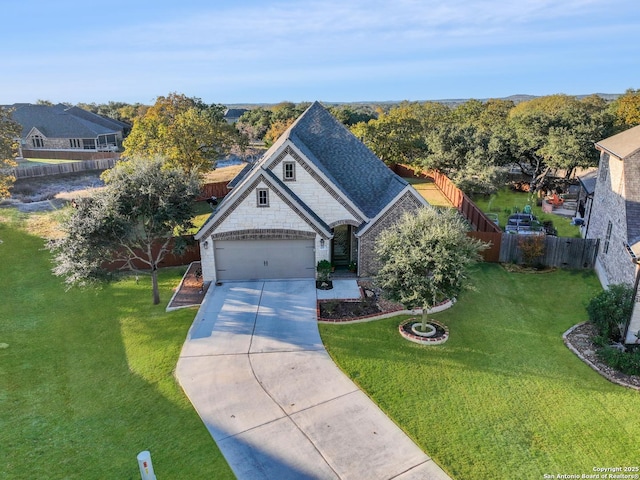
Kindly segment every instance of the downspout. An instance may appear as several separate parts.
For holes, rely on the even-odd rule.
[[[628,320],[625,327],[622,340],[626,345],[626,341],[631,322],[633,318],[633,312],[637,304],[638,287],[640,283],[640,261],[635,254],[628,243],[624,243],[625,248],[635,266],[635,277],[633,291],[633,300],[634,306],[632,309],[631,316]]]

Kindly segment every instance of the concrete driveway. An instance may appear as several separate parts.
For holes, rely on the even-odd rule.
[[[236,475],[240,479],[369,479],[445,479],[450,478],[421,450],[363,393],[335,366],[322,345],[316,322],[316,288],[313,280],[230,282],[209,290],[192,326],[177,365],[177,378]]]

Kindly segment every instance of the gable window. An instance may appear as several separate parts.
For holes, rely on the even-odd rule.
[[[608,223],[605,240],[603,248],[603,253],[607,255],[610,243],[610,242],[612,230],[612,223],[610,220]]]
[[[44,146],[44,142],[43,138],[39,135],[34,135],[32,138],[32,143],[33,147],[38,148],[43,148]]]
[[[268,189],[258,189],[256,190],[257,200],[257,206],[260,207],[268,207],[269,205]]]
[[[289,162],[283,162],[283,179],[286,181],[294,181],[295,179],[295,162],[287,161]]]

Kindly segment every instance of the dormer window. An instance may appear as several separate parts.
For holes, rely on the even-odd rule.
[[[283,162],[283,179],[286,181],[295,181],[295,162],[287,161],[288,162]]]
[[[260,207],[268,207],[269,205],[268,189],[258,189],[256,190],[257,200],[257,206]]]

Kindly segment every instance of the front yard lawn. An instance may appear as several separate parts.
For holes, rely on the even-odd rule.
[[[0,478],[11,480],[37,478],[66,479],[140,479],[136,456],[142,450],[150,450],[158,479],[227,479],[235,478],[214,442],[172,375],[179,353],[197,310],[189,309],[166,313],[164,308],[184,269],[165,269],[160,274],[162,305],[153,306],[149,279],[128,277],[97,290],[65,290],[62,280],[52,276],[49,252],[43,249],[45,240],[24,230],[24,218],[13,209],[1,209],[0,217],[0,360]],[[37,222],[33,213],[29,219],[30,229],[47,221]]]
[[[636,391],[612,384],[588,367],[563,345],[562,335],[569,327],[586,319],[585,305],[601,288],[593,273],[564,271],[542,274],[509,273],[496,264],[481,264],[472,275],[476,291],[466,291],[453,308],[432,316],[450,327],[450,340],[441,346],[425,347],[405,341],[397,332],[402,317],[350,325],[321,324],[320,329],[324,344],[336,362],[366,392],[440,465],[456,480],[507,479],[537,479],[559,474],[593,474],[593,467],[636,466],[640,457],[640,395]]]

